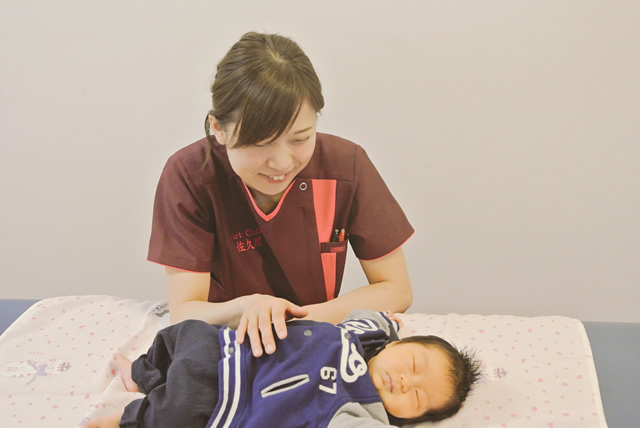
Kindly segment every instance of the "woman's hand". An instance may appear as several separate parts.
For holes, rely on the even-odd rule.
[[[263,346],[267,353],[271,355],[275,350],[275,343],[272,327],[272,323],[280,339],[284,339],[287,334],[286,321],[290,319],[306,317],[309,311],[284,299],[266,295],[257,294],[239,297],[225,302],[215,303],[207,301],[210,285],[210,273],[203,273],[187,272],[172,268],[166,266],[166,272],[171,320],[172,324],[188,319],[195,319],[202,320],[210,324],[224,324],[237,329],[237,343],[243,343],[246,334],[248,335],[254,355],[258,357],[263,354]]]
[[[391,320],[397,322],[399,326],[399,330],[400,329],[404,326],[404,322],[396,315],[392,312],[390,311],[386,311],[385,315]]]
[[[244,342],[245,335],[248,335],[254,357],[260,357],[263,352],[263,346],[267,354],[272,354],[276,349],[273,333],[273,327],[279,338],[284,339],[287,335],[286,321],[295,318],[302,318],[308,315],[308,310],[283,299],[267,295],[255,294],[249,296],[245,296],[238,299],[242,314],[237,329],[236,341],[240,344]]]

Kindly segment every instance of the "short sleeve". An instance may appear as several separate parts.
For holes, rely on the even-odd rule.
[[[215,236],[213,210],[207,208],[211,203],[206,196],[194,182],[188,170],[178,156],[174,155],[168,160],[162,173],[157,187],[154,204],[151,236],[149,246],[148,260],[153,262],[172,267],[197,272],[211,272]]]
[[[359,259],[366,260],[373,260],[384,256],[399,248],[413,234],[414,230],[400,206],[364,150],[359,145],[356,150],[354,169],[354,199],[350,219],[349,240],[354,252]]]

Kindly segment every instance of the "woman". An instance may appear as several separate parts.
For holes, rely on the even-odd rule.
[[[272,325],[280,339],[286,336],[286,320],[296,317],[338,323],[355,307],[398,312],[406,310],[412,304],[412,291],[401,246],[414,232],[397,203],[361,147],[341,138],[316,132],[316,119],[324,104],[320,82],[308,58],[295,42],[281,36],[247,32],[230,50],[218,65],[215,79],[211,88],[213,105],[205,123],[207,137],[180,150],[168,160],[159,182],[155,201],[149,260],[165,266],[172,324],[187,319],[199,319],[214,324],[225,324],[238,328],[238,337],[249,337],[254,354],[273,353],[275,346]],[[359,259],[369,284],[338,297],[349,241]]]

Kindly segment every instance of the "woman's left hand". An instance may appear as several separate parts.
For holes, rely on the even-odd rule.
[[[397,322],[399,325],[399,329],[401,329],[404,325],[403,321],[391,311],[386,311],[385,315],[391,320]]]

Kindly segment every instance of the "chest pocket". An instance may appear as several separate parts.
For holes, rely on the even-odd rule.
[[[327,294],[327,301],[335,298],[340,288],[335,286],[341,283],[346,261],[348,239],[346,236],[343,242],[321,242],[321,256]]]
[[[335,227],[336,192],[337,180],[324,180],[314,179],[312,182],[313,196],[315,215],[325,286],[327,300],[331,300],[337,296],[342,277],[346,260],[347,238],[339,242],[331,242]]]

